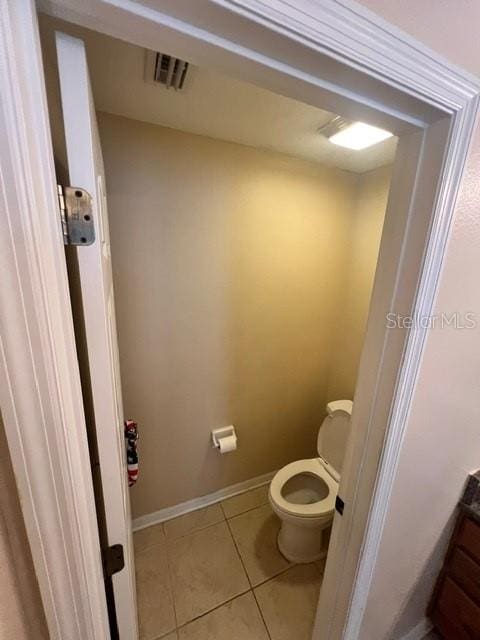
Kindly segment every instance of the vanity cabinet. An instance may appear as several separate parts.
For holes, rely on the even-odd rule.
[[[437,581],[428,613],[436,628],[445,640],[480,640],[480,519],[466,509],[462,509],[446,556],[444,565]]]

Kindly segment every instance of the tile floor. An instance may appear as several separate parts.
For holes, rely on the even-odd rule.
[[[134,536],[140,635],[141,640],[304,640],[310,640],[312,626],[322,578],[322,564],[292,565],[281,556],[275,543],[280,523],[268,504],[268,484],[211,506],[137,532]]]

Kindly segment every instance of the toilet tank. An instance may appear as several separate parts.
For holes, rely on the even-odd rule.
[[[317,445],[318,454],[330,465],[338,476],[341,475],[347,442],[350,431],[351,414],[353,407],[352,401],[348,400],[340,400],[331,402],[327,404],[327,416],[324,420],[321,426],[318,434]]]

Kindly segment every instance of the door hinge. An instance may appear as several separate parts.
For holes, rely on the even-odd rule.
[[[335,507],[336,511],[341,515],[343,515],[344,509],[344,502],[338,495],[336,496]]]
[[[92,199],[89,193],[84,189],[76,187],[65,186],[57,184],[57,190],[64,243],[66,245],[89,246],[95,241],[95,235],[92,211]]]
[[[102,554],[104,573],[105,577],[110,577],[124,568],[125,564],[123,546],[120,544],[115,544],[103,550]]]

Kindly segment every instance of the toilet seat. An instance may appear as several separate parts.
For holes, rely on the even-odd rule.
[[[298,517],[311,518],[327,516],[334,513],[336,495],[338,490],[338,484],[325,468],[320,458],[314,458],[312,459],[300,460],[289,464],[279,470],[272,480],[270,487],[270,495],[277,508],[287,514]],[[328,486],[328,495],[323,499],[313,503],[307,504],[292,503],[283,497],[282,492],[283,487],[291,478],[302,473],[311,474],[322,480]]]

